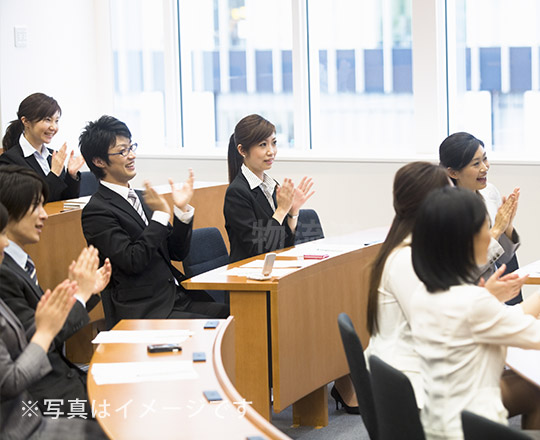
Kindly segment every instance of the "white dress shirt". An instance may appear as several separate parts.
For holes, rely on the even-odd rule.
[[[378,312],[377,316],[378,332],[371,336],[369,344],[365,351],[366,356],[375,355],[395,368],[403,372],[410,380],[414,391],[418,407],[423,408],[423,384],[420,369],[420,359],[414,348],[414,344],[409,323],[411,312],[411,299],[414,292],[421,284],[413,269],[411,257],[410,236],[390,253],[385,263],[378,292]]]
[[[43,172],[46,176],[51,172],[49,164],[47,160],[50,154],[49,150],[48,150],[44,144],[42,144],[40,150],[36,150],[29,142],[24,136],[22,133],[18,141],[23,153],[24,158],[34,155]]]
[[[412,314],[410,322],[416,350],[420,357],[425,393],[421,417],[427,439],[463,439],[460,412],[465,409],[503,424],[507,424],[507,412],[501,401],[500,381],[506,357],[506,346],[540,349],[540,321],[529,315],[524,314],[520,305],[509,307],[501,303],[484,288],[471,285],[455,286],[444,292],[428,293],[423,283],[415,292],[411,301]]]

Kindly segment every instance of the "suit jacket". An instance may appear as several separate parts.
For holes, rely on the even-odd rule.
[[[274,212],[260,187],[252,190],[243,174],[240,171],[226,191],[224,206],[225,225],[230,243],[230,263],[235,262],[246,258],[280,249],[294,245],[294,232],[290,229],[286,220],[281,224],[272,217]],[[275,191],[273,197],[276,203]]]
[[[185,279],[184,275],[172,266],[171,260],[181,261],[188,253],[191,241],[192,223],[186,224],[175,218],[173,224],[165,226],[155,221],[149,220],[148,227],[129,202],[115,192],[100,184],[98,189],[82,211],[82,224],[83,232],[88,244],[97,247],[101,261],[108,257],[112,265],[112,276],[104,294],[109,295],[112,303],[114,320],[148,318],[159,319],[168,317],[172,310],[177,297],[177,288],[174,278],[180,282]],[[152,212],[140,197],[147,219],[151,219]]]
[[[0,437],[7,439],[21,439],[30,437],[41,426],[43,418],[41,413],[38,409],[35,416],[29,417],[23,415],[25,408],[21,407],[21,402],[35,402],[35,398],[27,391],[28,387],[44,376],[52,369],[45,352],[36,344],[28,344],[23,326],[6,304],[0,298]]]
[[[53,369],[43,379],[31,386],[29,390],[34,397],[41,402],[44,409],[43,399],[64,399],[65,407],[69,409],[68,399],[87,399],[86,386],[86,375],[65,358],[62,351],[64,342],[90,321],[86,308],[77,300],[63,327],[54,340],[47,355]],[[25,329],[27,338],[30,339],[35,331],[35,310],[43,292],[41,288],[32,281],[26,271],[19,266],[9,255],[5,254],[4,259],[0,267],[0,297],[17,317]]]
[[[48,202],[52,202],[62,200],[79,197],[80,179],[76,180],[72,178],[65,168],[63,170],[60,176],[56,176],[52,171],[45,175],[41,167],[37,161],[34,155],[24,158],[22,148],[18,145],[12,147],[0,155],[0,166],[5,165],[17,165],[32,169],[47,183],[49,190],[49,195]],[[49,166],[51,166],[52,157],[50,155],[48,159]],[[52,155],[52,149],[48,150]]]

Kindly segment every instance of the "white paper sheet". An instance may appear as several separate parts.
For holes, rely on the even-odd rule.
[[[531,276],[537,277],[540,276],[540,260],[539,260],[522,267],[515,271],[519,276],[523,276],[527,274]]]
[[[124,383],[131,383],[161,381],[187,380],[196,379],[198,376],[194,369],[192,360],[160,361],[138,362],[108,363],[101,363],[93,364],[90,373],[93,377],[97,385]],[[176,355],[171,352],[171,356]]]
[[[184,341],[190,336],[194,334],[192,331],[188,330],[113,330],[109,331],[101,331],[92,342],[93,344],[110,343],[138,343],[153,344],[176,343],[180,343]]]

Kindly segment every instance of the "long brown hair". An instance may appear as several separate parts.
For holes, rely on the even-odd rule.
[[[250,148],[272,135],[276,130],[274,125],[259,115],[252,114],[245,117],[238,122],[232,135],[231,134],[228,150],[228,164],[229,184],[233,181],[237,175],[243,163],[243,157],[238,151],[238,144],[242,145],[243,151],[248,152]]]
[[[449,185],[449,181],[446,172],[442,167],[425,162],[412,162],[399,169],[395,175],[393,189],[393,201],[395,216],[387,236],[378,253],[372,265],[369,284],[367,315],[367,329],[373,336],[378,330],[378,292],[384,267],[387,259],[391,252],[412,232],[416,218],[418,208],[426,197],[432,190]]]

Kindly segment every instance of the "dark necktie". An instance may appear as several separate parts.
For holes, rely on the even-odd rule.
[[[38,283],[35,265],[30,256],[28,256],[27,261],[25,267],[26,272],[28,273],[33,282],[37,285],[38,285]]]

